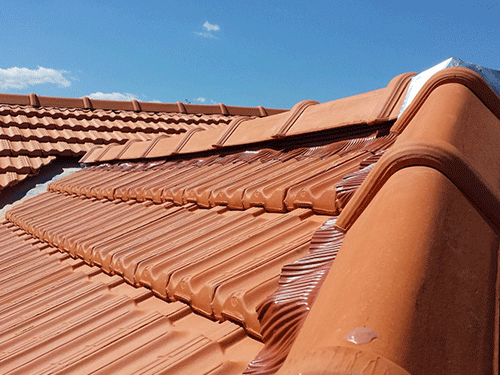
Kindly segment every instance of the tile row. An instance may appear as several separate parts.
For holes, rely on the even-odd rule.
[[[208,126],[208,127],[227,124],[231,121],[231,117],[219,116],[197,116],[189,115],[181,116],[177,114],[165,114],[161,116],[157,114],[138,116],[113,116],[115,117],[103,116],[100,117],[79,115],[79,111],[69,111],[62,109],[36,109],[28,107],[24,108],[19,108],[2,105],[0,105],[0,123],[7,127],[14,126],[22,129],[31,128],[39,128],[63,130],[63,129],[80,130],[114,131],[131,132],[157,133],[166,132],[182,132],[198,126]]]
[[[332,216],[313,235],[307,255],[283,267],[280,276],[278,289],[264,300],[257,307],[258,318],[261,324],[262,335],[265,346],[244,372],[245,375],[269,375],[274,374],[280,369],[288,355],[330,270],[344,240],[345,234],[335,228],[338,216]],[[337,187],[337,191],[342,207],[363,182],[374,165],[382,155],[385,150],[381,150],[364,160],[361,169],[345,175]]]
[[[30,157],[23,155],[14,157],[6,156],[0,156],[0,172],[15,172],[21,174],[33,174],[37,172],[41,167],[48,164],[56,158],[54,156],[40,157]]]
[[[118,372],[122,374],[240,374],[263,344],[248,337],[242,328],[230,322],[217,323],[192,313],[188,306],[180,302],[169,303],[156,298],[145,288],[134,288],[126,284],[118,277],[105,276],[99,269],[85,265],[82,261],[74,260],[30,236],[13,224],[4,222],[0,226],[0,286],[0,366],[3,374],[40,373],[87,373],[106,374]]]
[[[180,102],[172,103],[140,102],[134,99],[130,101],[119,101],[91,99],[87,97],[79,98],[68,98],[41,96],[32,93],[28,95],[6,94],[0,94],[0,103],[15,107],[27,107],[33,112],[39,109],[47,108],[55,112],[61,112],[66,116],[89,116],[105,118],[146,119],[156,116],[170,115],[174,113],[180,117],[188,119],[204,116],[216,115],[221,117],[241,115],[246,116],[269,116],[286,110],[280,109],[265,108],[261,106],[251,107],[227,106],[221,103],[210,105],[184,103]]]
[[[307,254],[312,235],[325,221],[327,217],[316,215],[309,209],[297,209],[288,213],[269,213],[261,208],[252,208],[241,211],[234,211],[220,206],[209,209],[200,209],[194,204],[176,206],[169,202],[157,205],[150,201],[145,202],[98,199],[59,193],[50,192],[41,194],[16,206],[6,213],[6,218],[40,240],[90,264],[100,266],[106,273],[119,275],[132,285],[149,287],[158,297],[171,301],[180,300],[189,303],[193,310],[210,318],[222,321],[229,319],[243,325],[248,333],[260,338],[260,326],[255,309],[259,302],[276,290],[281,269],[285,265]]]
[[[40,142],[36,140],[16,141],[12,141],[5,139],[0,139],[0,156],[19,156],[23,155],[28,156],[45,156],[49,155],[72,156],[81,155],[96,145],[90,142],[82,143],[69,143],[64,141],[44,142]]]
[[[82,143],[89,142],[97,144],[124,143],[131,139],[135,139],[144,141],[150,139],[156,135],[154,133],[136,132],[107,131],[87,130],[57,129],[50,129],[42,127],[34,128],[21,128],[14,126],[5,126],[0,123],[0,139],[4,139],[12,141],[21,141],[36,140],[42,142],[50,142],[63,141],[71,143]],[[169,134],[165,132],[164,136]]]
[[[283,363],[288,354],[295,339],[311,307],[340,248],[344,238],[344,234],[336,230],[334,226],[337,217],[330,217],[314,234],[311,240],[309,254],[283,267],[279,281],[280,286],[275,292],[260,303],[257,310],[262,327],[262,335],[265,346],[253,361],[249,365],[244,374],[249,375],[271,375],[276,373]]]
[[[156,203],[172,202],[178,205],[195,203],[200,207],[206,208],[224,205],[231,209],[247,209],[251,207],[263,207],[270,212],[282,212],[291,211],[297,208],[311,208],[318,214],[339,214],[337,186],[346,174],[359,170],[363,160],[388,147],[395,141],[395,135],[378,137],[374,136],[346,141],[336,142],[325,146],[278,151],[267,149],[193,159],[91,166],[55,182],[49,186],[49,190],[81,195],[92,198],[128,201],[132,199],[139,201],[151,200]],[[346,196],[344,189],[340,191],[341,195]]]
[[[239,146],[292,137],[323,131],[330,131],[347,127],[376,126],[396,119],[413,73],[396,76],[385,88],[354,96],[320,104],[314,101],[306,100],[298,103],[289,111],[271,116],[251,119],[247,117],[235,117],[227,127],[214,128],[202,131],[198,128],[190,131],[180,137],[164,138],[158,137],[149,141],[129,143],[108,148],[97,148],[86,154],[81,162],[90,163],[117,160],[126,160],[163,157],[175,154],[185,154],[212,150],[225,147]]]
[[[30,174],[22,174],[14,172],[0,172],[0,191],[9,187],[13,186],[27,178]]]
[[[53,156],[44,156],[46,157],[20,155],[15,157],[7,156],[0,156],[0,191],[16,184],[32,175],[36,175],[43,166],[47,165],[56,158]]]

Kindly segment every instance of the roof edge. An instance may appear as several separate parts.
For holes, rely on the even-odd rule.
[[[469,199],[484,215],[500,235],[500,215],[490,211],[488,207],[490,201],[482,202],[483,197],[476,195],[480,191],[491,199],[491,206],[500,211],[500,191],[483,178],[480,172],[475,169],[472,162],[454,145],[444,141],[427,139],[423,142],[411,137],[409,140],[400,139],[392,150],[386,153],[378,163],[343,211],[336,224],[336,228],[344,232],[348,231],[389,177],[400,169],[411,166],[426,166],[434,168],[440,171],[459,187]],[[500,98],[488,83],[477,73],[466,68],[458,67],[452,67],[438,72],[429,79],[417,94],[412,102],[395,123],[391,129],[391,134],[400,135],[414,119],[428,101],[434,91],[447,84],[457,84],[469,89],[496,118],[500,121]],[[456,127],[463,126],[458,118],[441,126]],[[464,181],[464,176],[469,176]]]
[[[391,132],[397,134],[401,134],[428,98],[433,91],[442,85],[453,83],[457,83],[463,85],[472,91],[496,117],[500,119],[500,98],[490,85],[477,73],[467,68],[459,67],[453,67],[440,71],[435,74],[426,82],[406,109],[401,115],[392,128]]]
[[[81,98],[70,98],[46,96],[39,96],[33,93],[27,95],[21,94],[9,94],[5,93],[0,95],[0,104],[29,106],[40,107],[56,107],[82,109],[121,110],[139,112],[172,112],[188,114],[224,115],[229,116],[238,115],[263,117],[287,111],[286,109],[265,108],[261,106],[256,107],[228,106],[222,103],[213,105],[199,104],[191,104],[179,102],[172,103],[141,102],[134,99],[127,101],[121,101],[92,99],[85,96]]]
[[[433,77],[415,101],[395,124],[397,134],[402,133],[392,148],[383,155],[337,219],[335,228],[346,231],[346,236],[338,255],[283,367],[283,373],[308,369],[308,355],[340,344],[354,348],[363,343],[363,349],[393,362],[411,373],[432,372],[447,374],[463,373],[490,373],[492,368],[498,368],[498,333],[491,328],[498,325],[498,245],[500,230],[500,172],[493,161],[500,157],[500,138],[499,97],[477,73],[463,68],[450,68]],[[376,331],[366,342],[353,342],[346,333],[357,327]],[[340,359],[333,362],[324,362],[331,368],[342,363]],[[332,333],[328,336],[320,335],[326,330]],[[338,374],[352,374],[347,370]]]
[[[166,157],[178,154],[188,154],[196,152],[206,152],[230,147],[247,145],[278,140],[349,127],[377,125],[396,120],[398,111],[411,80],[416,73],[404,73],[393,77],[386,87],[360,94],[323,103],[319,103],[314,100],[304,100],[297,103],[287,112],[268,117],[264,119],[260,118],[234,117],[222,134],[220,129],[210,129],[202,131],[204,136],[187,134],[161,142],[143,141],[140,152],[130,154],[119,153],[124,157],[116,158],[104,158],[106,151],[101,154],[92,150],[92,154],[85,155],[80,161],[88,164],[106,161],[133,160],[156,157]],[[117,146],[124,150],[130,146],[126,144]],[[153,147],[157,147],[154,153],[150,153]],[[351,112],[358,112],[353,117]]]
[[[454,146],[442,141],[424,142],[407,142],[387,151],[383,158],[376,164],[372,172],[358,190],[337,220],[335,227],[342,232],[347,232],[373,199],[377,193],[391,176],[401,169],[416,166],[424,166],[433,168],[441,172],[453,182],[464,194],[469,200],[484,216],[498,234],[500,234],[500,190],[490,185],[472,165],[468,158]]]

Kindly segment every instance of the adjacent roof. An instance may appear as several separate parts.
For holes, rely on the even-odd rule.
[[[383,89],[326,103],[304,100],[285,112],[260,109],[237,113],[235,107],[214,107],[184,106],[184,112],[207,110],[209,114],[172,114],[172,105],[131,102],[108,105],[109,109],[82,109],[105,104],[84,99],[65,112],[133,114],[145,124],[141,131],[148,137],[99,143],[78,154],[85,168],[50,184],[47,191],[12,207],[1,226],[0,281],[5,284],[0,322],[4,329],[0,367],[8,373],[44,372],[125,373],[255,374],[292,373],[455,374],[490,373],[498,369],[499,313],[498,257],[500,225],[499,147],[500,99],[478,73],[455,66],[433,75],[398,118],[413,74],[398,75]],[[24,105],[47,114],[51,100],[31,96]],[[152,107],[158,105],[156,113],[131,112]],[[90,120],[72,117],[73,126]]]
[[[271,115],[284,111],[260,107],[253,108],[218,105],[198,105],[178,103],[172,104],[139,102],[135,100],[128,102],[96,100],[85,97],[81,99],[46,97],[34,94],[26,95],[0,94],[0,190],[13,185],[38,172],[40,168],[54,160],[55,156],[81,156],[97,145],[123,144],[132,140],[144,141],[158,137],[167,138],[175,134],[181,134],[193,129],[203,129],[224,127],[236,116],[251,118]]]

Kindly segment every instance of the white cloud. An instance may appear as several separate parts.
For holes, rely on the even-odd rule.
[[[128,101],[135,99],[137,100],[137,96],[133,94],[124,92],[126,93],[115,92],[109,93],[96,92],[88,95],[89,99],[107,100],[111,100]]]
[[[51,83],[56,84],[60,87],[67,87],[71,85],[71,81],[67,79],[64,75],[70,72],[63,70],[57,70],[38,66],[38,69],[30,69],[23,67],[13,67],[5,69],[0,69],[0,89],[22,89],[32,85]]]
[[[206,98],[202,97],[199,97],[193,100],[201,103],[202,103],[206,102]]]
[[[211,38],[218,39],[212,33],[220,30],[220,26],[217,24],[212,24],[207,21],[201,26],[207,31],[203,32],[195,32],[195,34],[206,38]]]
[[[210,32],[212,31],[216,31],[220,30],[220,29],[219,25],[215,24],[212,24],[207,21],[203,24],[203,26],[206,30]]]
[[[208,32],[195,32],[196,35],[202,36],[206,38],[212,38],[217,39],[214,35]]]

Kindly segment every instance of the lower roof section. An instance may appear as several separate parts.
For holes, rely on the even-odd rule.
[[[261,338],[260,324],[257,318],[256,306],[278,288],[278,281],[282,267],[308,254],[310,241],[315,231],[326,221],[327,217],[315,214],[309,209],[299,209],[286,213],[270,213],[259,207],[253,207],[246,210],[231,210],[220,205],[210,209],[201,209],[194,204],[176,206],[170,202],[155,204],[150,201],[145,202],[98,199],[53,192],[41,194],[14,207],[6,213],[6,218],[42,241],[73,257],[83,259],[86,263],[100,266],[106,273],[122,276],[130,285],[150,287],[154,294],[166,300],[174,301],[181,300],[189,303],[192,309],[209,318],[222,321],[229,319],[242,324],[250,335]]]
[[[107,374],[111,373],[134,374],[240,374],[262,347],[262,343],[248,337],[242,327],[228,321],[221,323],[212,321],[196,314],[183,302],[167,302],[155,297],[147,288],[136,288],[125,283],[121,277],[105,275],[98,267],[90,267],[80,260],[71,259],[68,254],[60,253],[56,248],[41,242],[11,223],[3,222],[0,226],[0,311],[0,369],[3,374],[61,374],[78,373]]]

